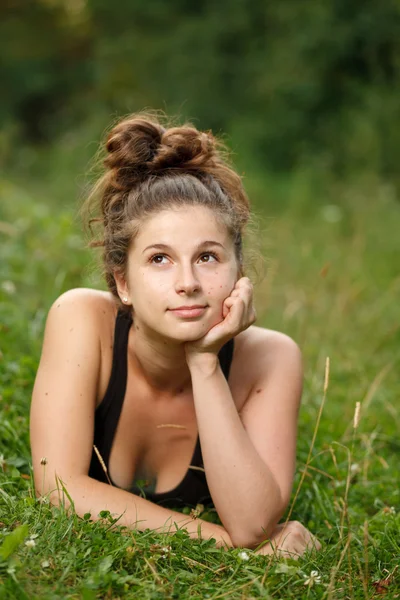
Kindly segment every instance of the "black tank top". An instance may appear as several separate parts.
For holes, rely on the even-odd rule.
[[[111,448],[121,412],[126,390],[127,378],[127,352],[129,331],[132,323],[132,318],[128,313],[120,311],[117,315],[115,326],[112,368],[109,383],[104,398],[97,408],[95,414],[94,444],[102,457],[108,472]],[[188,470],[182,481],[174,489],[164,493],[146,492],[139,486],[133,485],[128,491],[141,496],[160,505],[171,507],[194,506],[199,503],[208,504],[212,502],[204,471],[199,435],[198,436],[193,456]],[[233,338],[223,346],[218,355],[222,371],[227,380],[233,356],[234,343]],[[89,472],[89,476],[97,480],[108,483],[107,477],[94,450],[93,450]]]

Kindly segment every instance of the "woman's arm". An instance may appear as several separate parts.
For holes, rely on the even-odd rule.
[[[290,339],[278,334],[278,339],[271,342],[276,348],[268,347],[268,354],[275,353],[274,365],[268,369],[268,376],[265,375],[265,363],[263,371],[255,381],[250,394],[239,416],[227,382],[215,358],[210,356],[191,365],[193,393],[207,481],[217,511],[234,544],[253,547],[271,534],[289,501],[294,472],[297,418],[301,392],[302,371],[300,354],[297,347]],[[260,341],[252,351],[263,358],[266,354],[266,342]]]
[[[91,514],[93,519],[98,519],[100,511],[108,509],[115,518],[122,514],[119,524],[132,528],[170,532],[184,527],[193,538],[215,538],[218,545],[233,546],[230,537],[222,527],[164,508],[128,492],[93,479],[88,476],[93,444],[95,406],[101,357],[99,333],[100,324],[99,319],[103,314],[103,300],[91,290],[80,289],[68,292],[59,298],[50,309],[46,325],[42,355],[33,391],[30,428],[35,487],[37,495],[42,496],[49,494],[52,503],[69,505],[68,497],[57,491],[57,477],[61,480],[73,502],[78,515]]]
[[[92,520],[99,520],[101,511],[108,510],[114,518],[120,517],[116,525],[122,526],[143,531],[147,528],[161,534],[171,534],[180,529],[185,529],[192,539],[215,539],[217,546],[231,548],[233,544],[229,535],[222,526],[199,519],[195,519],[185,514],[162,507],[129,492],[96,480],[87,476],[71,477],[68,482],[64,483],[66,490],[73,501],[75,513],[81,517],[90,512]],[[51,504],[64,505],[68,510],[71,506],[67,496],[61,492],[54,490],[51,494]]]
[[[218,351],[224,342],[248,328],[256,320],[252,301],[252,286],[248,278],[241,278],[224,303],[222,311],[223,320],[198,341],[186,343],[186,358],[191,373],[195,407],[199,430],[207,479],[214,503],[223,524],[236,545],[255,546],[270,535],[289,502],[294,472],[297,420],[302,388],[302,368],[300,351],[294,342],[285,335],[256,328],[242,335],[251,342],[241,348],[242,359],[238,368],[251,381],[249,395],[239,416],[229,387],[219,366]]]

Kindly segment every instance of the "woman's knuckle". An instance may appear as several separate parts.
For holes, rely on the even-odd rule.
[[[298,521],[295,521],[291,522],[291,529],[292,533],[298,536],[302,535],[304,532],[304,528],[302,524]]]

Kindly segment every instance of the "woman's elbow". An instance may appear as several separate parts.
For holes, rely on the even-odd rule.
[[[254,549],[261,543],[270,537],[276,526],[278,520],[274,520],[265,524],[261,524],[257,527],[248,528],[244,530],[236,530],[229,533],[232,543],[234,547],[242,547],[250,549]]]
[[[271,536],[283,514],[286,509],[287,504],[279,502],[275,511],[267,511],[267,513],[257,520],[252,518],[251,523],[234,528],[230,527],[229,534],[235,547],[255,548],[261,543]]]

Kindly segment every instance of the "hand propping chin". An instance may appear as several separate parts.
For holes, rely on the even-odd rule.
[[[187,354],[198,353],[218,353],[221,348],[227,341],[246,329],[256,321],[256,313],[253,304],[253,287],[250,281],[247,277],[242,277],[236,284],[229,297],[224,300],[222,307],[222,320],[211,328],[203,337],[194,342],[188,342],[185,346]]]

